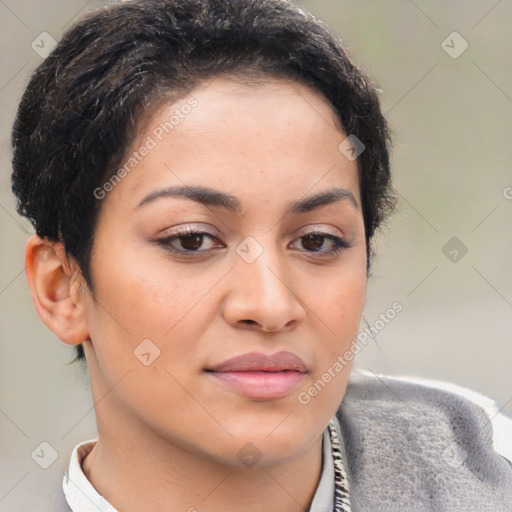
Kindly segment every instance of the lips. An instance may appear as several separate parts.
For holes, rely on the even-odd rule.
[[[307,367],[303,360],[290,352],[279,352],[272,355],[267,355],[260,353],[249,353],[234,357],[207,369],[208,375],[218,383],[245,397],[256,400],[266,400],[285,397],[291,393],[300,384],[307,374]]]
[[[297,371],[303,373],[307,373],[307,368],[303,360],[290,352],[283,351],[272,355],[267,355],[260,353],[249,353],[234,357],[223,362],[211,368],[211,371],[224,372],[234,372],[257,371],[271,372],[288,371]]]

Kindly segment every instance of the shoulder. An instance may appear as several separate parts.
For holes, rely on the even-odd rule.
[[[501,411],[496,401],[478,392],[468,388],[448,382],[424,378],[404,376],[387,376],[379,374],[375,374],[362,370],[357,370],[354,374],[354,378],[351,382],[357,385],[358,382],[364,386],[367,379],[380,380],[383,386],[391,382],[396,382],[402,384],[401,388],[409,386],[417,388],[420,394],[428,388],[429,392],[428,394],[437,398],[442,401],[447,399],[450,403],[452,397],[457,396],[468,401],[477,406],[480,410],[484,412],[491,422],[492,428],[493,445],[495,452],[499,454],[512,463],[512,418]],[[446,393],[436,393],[436,390],[438,390]]]
[[[488,505],[496,500],[503,505],[512,506],[512,467],[506,459],[511,458],[512,421],[499,412],[494,401],[473,391],[451,384],[414,378],[384,376],[358,371],[352,375],[343,401],[337,413],[346,450],[349,473],[356,490],[354,494],[367,502],[373,496],[385,493],[390,504],[405,506],[416,502],[428,507],[439,507],[443,510],[465,510],[473,504]]]

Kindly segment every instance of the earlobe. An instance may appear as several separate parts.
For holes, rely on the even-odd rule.
[[[25,270],[33,301],[39,315],[45,324],[65,343],[75,345],[84,342],[89,336],[86,320],[85,307],[85,296],[79,292],[78,268],[70,264],[62,244],[41,239],[38,235],[33,235],[27,242],[25,250]]]

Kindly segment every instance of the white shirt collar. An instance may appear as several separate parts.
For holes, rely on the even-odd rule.
[[[78,444],[73,450],[68,471],[63,480],[63,488],[67,503],[72,512],[118,512],[115,508],[102,497],[94,488],[85,475],[82,469],[82,462],[86,456],[90,452],[98,439],[94,439]],[[333,508],[334,484],[334,466],[332,458],[330,436],[327,428],[323,436],[322,472],[320,481],[314,496],[310,512],[331,512]]]
[[[323,461],[321,478],[313,499],[309,512],[332,512],[334,505],[334,496],[335,482],[334,467],[330,437],[328,429],[325,429],[323,436],[323,452],[322,457]]]
[[[97,441],[97,439],[93,439],[79,444],[73,450],[68,471],[64,477],[63,482],[63,489],[68,505],[72,512],[117,512],[115,508],[106,501],[94,488],[85,475],[82,469],[82,461],[91,450]]]

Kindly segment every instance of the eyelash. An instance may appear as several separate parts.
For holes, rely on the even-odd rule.
[[[173,253],[187,256],[188,257],[196,257],[200,255],[204,255],[209,250],[196,250],[178,249],[172,246],[172,242],[179,240],[183,241],[184,239],[193,237],[194,236],[199,236],[204,237],[212,241],[219,241],[216,237],[207,232],[197,231],[190,229],[182,230],[178,233],[155,241],[158,245],[163,246],[168,250]],[[201,246],[204,240],[201,240]],[[224,245],[220,248],[226,247]]]
[[[318,254],[322,256],[329,256],[334,255],[342,251],[351,247],[351,245],[345,240],[341,238],[331,234],[318,231],[311,231],[301,236],[296,240],[303,240],[308,237],[316,236],[320,237],[324,239],[322,245],[325,243],[325,240],[329,240],[332,245],[332,249],[325,251],[317,251],[313,250],[309,251],[306,250],[306,253],[311,254]]]
[[[223,244],[219,247],[203,250],[178,249],[171,244],[176,241],[182,241],[187,238],[198,236],[203,237],[201,240],[201,246],[204,242],[205,237],[213,242],[220,242],[215,236],[209,233],[190,228],[180,230],[180,232],[155,241],[158,245],[163,246],[170,252],[187,257],[195,257],[202,256],[211,251],[220,248],[226,248]],[[349,243],[341,238],[334,235],[318,231],[311,231],[299,237],[294,242],[306,239],[308,237],[317,236],[323,238],[322,245],[329,239],[333,247],[327,251],[317,250],[305,250],[306,254],[318,257],[326,257],[335,255],[342,251],[351,247]]]

